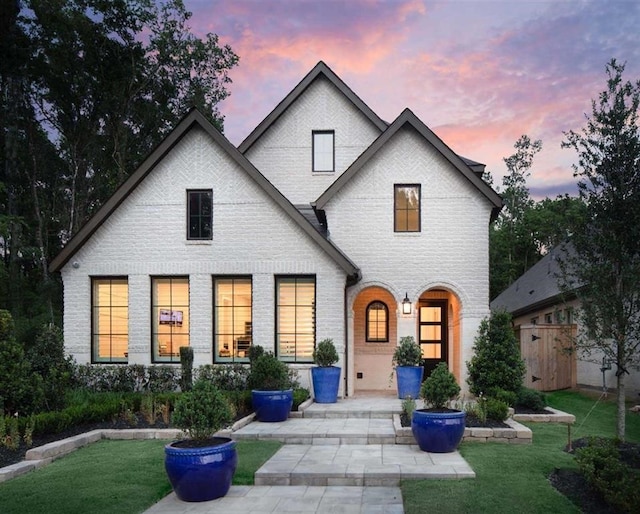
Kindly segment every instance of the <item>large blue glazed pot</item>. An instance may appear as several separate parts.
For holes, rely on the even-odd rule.
[[[336,403],[338,393],[341,371],[340,367],[330,366],[324,367],[315,367],[311,369],[314,394],[314,399],[316,403]]]
[[[413,412],[411,427],[415,439],[422,451],[437,453],[446,453],[455,451],[463,437],[465,428],[466,414],[464,411],[453,410],[446,412],[433,412],[428,409],[418,409]]]
[[[399,399],[404,399],[408,396],[416,400],[419,396],[424,370],[423,366],[397,366],[396,369],[398,396]]]
[[[211,439],[211,446],[197,447],[179,447],[188,440],[174,442],[165,446],[165,469],[173,489],[180,500],[188,502],[199,502],[212,500],[226,495],[229,490],[237,465],[236,442],[228,438],[219,437]]]
[[[258,421],[265,422],[278,422],[287,420],[293,404],[293,389],[288,390],[274,391],[252,390],[252,405]]]

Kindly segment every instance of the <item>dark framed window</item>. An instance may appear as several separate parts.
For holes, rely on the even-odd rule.
[[[189,277],[152,277],[152,361],[157,362],[180,362],[179,349],[183,346],[189,346],[190,340],[189,281]]]
[[[216,362],[249,362],[248,355],[252,340],[252,277],[214,277],[214,358]]]
[[[124,277],[102,277],[91,279],[92,283],[91,293],[92,311],[92,362],[100,363],[104,362],[119,363],[126,363],[128,358],[128,279]]]
[[[276,276],[276,351],[279,359],[286,362],[313,362],[312,356],[315,345],[315,295],[316,283],[315,276]]]
[[[312,170],[315,172],[335,172],[335,132],[332,130],[324,130],[322,131],[312,131]]]
[[[187,197],[188,210],[187,217],[187,239],[192,240],[212,240],[212,190],[187,190]]]
[[[366,307],[366,342],[388,342],[389,338],[389,317],[387,305],[380,301],[373,301]]]
[[[400,184],[394,186],[394,232],[421,232],[421,185]]]

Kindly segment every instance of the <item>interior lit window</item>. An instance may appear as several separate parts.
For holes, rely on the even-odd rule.
[[[187,239],[192,240],[212,240],[212,190],[192,190],[187,191],[188,213],[188,228]]]
[[[92,278],[92,362],[127,362],[128,354],[128,283],[127,278]]]
[[[421,190],[421,185],[394,185],[394,228],[395,232],[421,232],[420,216]]]
[[[335,169],[335,150],[334,143],[335,135],[334,131],[313,131],[312,136],[312,151],[313,159],[312,168],[314,172],[333,172]]]
[[[185,277],[160,277],[152,279],[152,320],[153,358],[154,362],[179,362],[179,349],[183,346],[189,346],[189,279]]]
[[[315,277],[288,277],[276,277],[277,302],[276,309],[277,354],[281,360],[289,362],[311,362],[315,343]]]
[[[248,352],[252,342],[252,278],[225,278],[214,278],[214,353],[216,361],[225,362],[248,362]]]
[[[366,342],[388,342],[388,308],[383,302],[375,301],[368,305],[366,312]]]

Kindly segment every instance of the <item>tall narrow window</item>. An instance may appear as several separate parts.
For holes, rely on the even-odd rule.
[[[421,216],[420,208],[421,200],[421,189],[420,185],[394,185],[394,228],[395,232],[420,232],[421,228],[420,218]]]
[[[153,362],[180,362],[179,349],[183,346],[189,346],[189,279],[185,277],[158,277],[152,279],[152,318]]]
[[[192,240],[212,240],[212,190],[187,190],[188,218],[187,239]]]
[[[128,354],[128,283],[127,278],[92,278],[92,362],[127,362]]]
[[[378,301],[374,301],[367,306],[366,313],[366,342],[388,342],[388,331],[389,323],[387,306],[382,302]]]
[[[282,276],[276,278],[276,329],[277,351],[278,356],[281,360],[289,362],[311,362],[315,343],[315,277],[300,277]]]
[[[219,362],[248,362],[248,354],[252,341],[252,278],[238,277],[239,278],[217,277],[214,280],[214,350],[215,360]]]
[[[312,155],[313,159],[312,168],[314,172],[333,172],[335,169],[335,147],[334,145],[335,135],[334,131],[312,131]]]

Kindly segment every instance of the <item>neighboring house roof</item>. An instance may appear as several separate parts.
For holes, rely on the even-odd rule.
[[[324,62],[320,61],[253,131],[249,135],[239,146],[238,148],[241,153],[246,153],[251,147],[262,135],[305,91],[320,75],[327,79],[349,100],[382,132],[387,128],[388,124],[384,121],[357,96]]]
[[[316,209],[323,209],[333,196],[345,186],[376,154],[400,129],[407,125],[411,126],[423,137],[468,180],[493,204],[493,215],[496,216],[503,204],[500,196],[472,170],[465,160],[456,154],[409,109],[405,109],[396,119],[354,162],[315,202]]]
[[[52,261],[50,267],[51,272],[59,271],[130,194],[192,127],[197,126],[203,129],[291,218],[319,246],[353,279],[359,280],[361,270],[316,228],[317,223],[312,224],[306,215],[300,211],[247,160],[198,110],[193,109],[185,116],[174,130],[163,140],[96,213],[74,236]]]
[[[556,304],[565,299],[558,282],[558,278],[561,274],[560,262],[567,252],[567,247],[563,244],[553,248],[539,261],[511,284],[508,288],[495,298],[490,304],[491,310],[505,310],[515,317]]]

